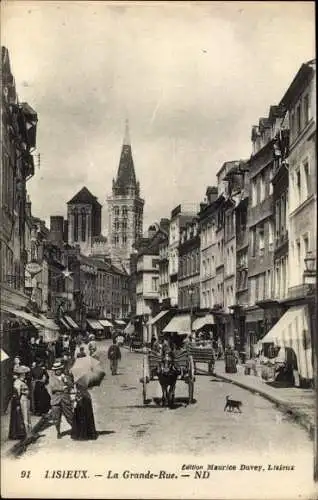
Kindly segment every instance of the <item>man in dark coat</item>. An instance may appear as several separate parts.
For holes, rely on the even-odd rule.
[[[112,375],[116,375],[117,374],[118,362],[121,358],[121,352],[119,347],[117,344],[116,338],[113,338],[113,344],[109,347],[108,352],[108,358],[110,361],[110,366]]]

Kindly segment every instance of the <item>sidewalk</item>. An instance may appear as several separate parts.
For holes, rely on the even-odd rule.
[[[280,409],[291,415],[297,422],[307,430],[312,438],[314,437],[315,419],[315,397],[313,389],[302,389],[294,387],[280,388],[271,386],[259,377],[252,375],[244,375],[242,372],[233,374],[225,373],[225,362],[220,360],[215,362],[215,376],[226,381],[228,381],[242,388],[258,394],[277,405]]]

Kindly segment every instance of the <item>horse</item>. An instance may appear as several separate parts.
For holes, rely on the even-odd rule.
[[[174,402],[175,390],[177,379],[181,372],[180,368],[174,363],[174,359],[171,352],[166,352],[163,356],[161,361],[157,367],[157,374],[158,378],[162,391],[162,406],[167,406],[172,407]]]

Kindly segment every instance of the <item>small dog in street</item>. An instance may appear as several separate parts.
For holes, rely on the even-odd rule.
[[[232,411],[235,409],[242,413],[241,410],[242,402],[240,401],[231,399],[230,396],[226,396],[226,403],[224,409],[224,411]]]

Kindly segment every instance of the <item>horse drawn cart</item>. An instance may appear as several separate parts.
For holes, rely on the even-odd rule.
[[[194,373],[196,373],[196,363],[204,363],[208,364],[208,372],[209,374],[213,374],[214,370],[215,360],[215,356],[214,351],[212,347],[201,347],[194,345],[190,344],[188,348],[189,352],[192,357],[194,365]]]
[[[185,382],[188,386],[188,403],[191,404],[193,402],[194,386],[195,379],[194,374],[194,363],[191,354],[185,349],[174,354],[174,363],[178,370],[175,374],[175,379],[172,375],[172,383],[170,384],[167,376],[167,386],[171,384],[167,397],[169,405],[173,404],[174,396],[174,391],[177,379]],[[147,399],[147,385],[153,381],[157,381],[160,383],[163,393],[163,405],[164,403],[165,391],[168,387],[165,387],[165,380],[160,375],[160,371],[159,367],[163,364],[163,359],[161,355],[153,351],[148,351],[144,353],[143,362],[143,375],[140,381],[142,384],[142,392],[143,404],[148,404],[151,400]]]

